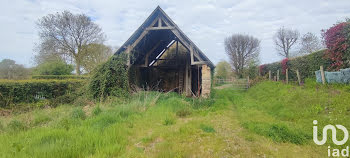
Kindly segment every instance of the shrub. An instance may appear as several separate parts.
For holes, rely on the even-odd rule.
[[[14,131],[12,132],[22,131],[26,129],[27,129],[26,125],[20,121],[16,120],[12,120],[7,126],[9,130]]]
[[[34,69],[33,73],[39,75],[70,75],[71,73],[74,69],[72,65],[69,65],[67,64],[63,61],[53,61],[51,62],[46,62],[39,65]]]
[[[129,88],[128,71],[128,67],[126,64],[127,58],[126,54],[122,53],[113,57],[105,63],[99,66],[95,71],[91,78],[90,82],[88,86],[89,91],[93,98],[100,99],[104,99],[109,96],[125,97],[129,95]]]
[[[76,119],[80,119],[84,120],[86,117],[85,112],[81,109],[83,108],[75,108],[72,112],[71,114],[72,118]]]
[[[326,47],[327,45],[326,57],[332,61],[332,63],[329,68],[329,70],[338,70],[342,68],[344,68],[350,65],[350,56],[348,55],[350,52],[350,21],[346,22],[338,23],[327,30],[323,32],[323,37],[325,41]]]
[[[203,129],[201,130],[207,133],[212,133],[216,132],[214,128],[211,126],[203,124],[201,124],[200,127],[200,129]]]
[[[6,107],[14,103],[19,103],[23,102],[30,103],[44,98],[47,99],[51,99],[68,94],[72,93],[83,85],[84,81],[82,80],[76,80],[70,79],[72,80],[22,80],[18,81],[8,80],[0,80],[0,106]]]
[[[32,79],[54,79],[59,80],[74,79],[89,79],[89,76],[79,75],[34,75],[33,74]]]

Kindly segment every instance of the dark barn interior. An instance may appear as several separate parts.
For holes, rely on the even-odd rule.
[[[128,64],[130,68],[130,85],[136,87],[146,89],[162,91],[166,92],[173,91],[180,93],[184,93],[188,96],[200,96],[204,93],[206,96],[210,93],[211,79],[211,72],[214,66],[211,62],[198,48],[177,26],[164,12],[160,7],[157,7],[146,20],[124,44],[116,53],[117,54],[124,52],[129,55],[129,59]]]

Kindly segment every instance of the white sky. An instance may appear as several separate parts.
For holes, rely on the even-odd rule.
[[[158,5],[165,11],[180,28],[209,58],[212,62],[216,63],[222,60],[228,60],[224,48],[223,42],[226,37],[234,33],[240,33],[252,35],[261,40],[261,46],[260,59],[261,63],[267,63],[280,60],[282,58],[277,55],[272,38],[274,33],[279,27],[284,26],[287,28],[298,29],[302,35],[308,31],[320,36],[320,29],[327,29],[335,23],[341,21],[350,16],[350,0],[282,0],[203,0],[199,1],[189,0],[143,0],[139,1],[133,0],[126,1],[114,0],[49,0],[45,1],[41,0],[1,0],[0,13],[0,60],[8,58],[13,60],[28,67],[33,66],[32,60],[35,53],[33,50],[34,46],[38,41],[37,29],[35,23],[39,18],[47,14],[68,10],[74,13],[84,13],[91,17],[96,23],[100,25],[107,36],[107,40],[106,44],[113,46],[121,46],[129,37],[144,21]]]

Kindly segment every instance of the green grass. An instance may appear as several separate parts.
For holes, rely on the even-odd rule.
[[[186,98],[175,93],[141,92],[133,95],[130,99],[110,98],[104,102],[80,106],[74,105],[61,105],[55,108],[41,109],[4,117],[0,117],[0,152],[2,157],[327,157],[327,146],[317,146],[312,141],[312,120],[317,119],[320,127],[326,124],[340,124],[350,128],[350,111],[350,91],[348,86],[333,85],[327,86],[319,85],[312,82],[307,83],[302,87],[273,82],[262,82],[246,91],[236,92],[230,87],[213,91],[213,98],[207,99]]]

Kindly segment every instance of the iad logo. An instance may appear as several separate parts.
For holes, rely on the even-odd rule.
[[[313,123],[314,124],[313,129],[313,141],[318,145],[322,145],[326,143],[327,139],[327,131],[330,130],[331,130],[332,136],[332,140],[334,144],[338,145],[342,145],[346,143],[348,139],[349,136],[348,131],[344,126],[340,125],[334,125],[336,126],[330,125],[326,125],[323,129],[322,137],[323,136],[321,141],[318,140],[318,134],[317,136],[318,127],[316,126],[314,126],[318,124],[317,120],[314,120]],[[344,138],[340,141],[337,140],[336,135],[336,127],[344,132]]]
[[[318,139],[318,133],[317,120],[314,120],[313,123],[314,124],[313,129],[313,141],[318,145],[322,145],[326,143],[327,139],[327,131],[330,130],[331,130],[332,136],[332,140],[334,144],[338,145],[342,145],[346,143],[348,139],[349,135],[348,131],[344,126],[340,125],[334,125],[336,126],[331,125],[327,125],[323,128],[322,135],[322,139],[320,142]],[[332,149],[332,151],[329,145],[328,148],[328,156],[339,157],[341,153],[341,156],[348,157],[349,155],[349,146],[348,146],[340,151],[340,149]],[[343,131],[344,135],[344,138],[340,141],[338,141],[336,135],[337,131],[336,128],[337,128]]]

